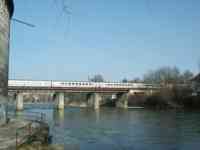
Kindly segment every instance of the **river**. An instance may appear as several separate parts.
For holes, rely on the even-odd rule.
[[[25,113],[30,111],[33,112],[41,112],[46,114],[46,118],[50,126],[50,130],[52,137],[52,144],[64,144],[66,150],[78,150],[76,149],[85,150],[197,150],[200,146],[200,112],[196,111],[175,111],[171,110],[167,111],[157,111],[141,109],[130,109],[126,110],[113,108],[102,108],[99,110],[72,108],[67,108],[62,111],[57,111],[52,108],[54,107],[42,107],[38,108],[37,105],[26,106]]]

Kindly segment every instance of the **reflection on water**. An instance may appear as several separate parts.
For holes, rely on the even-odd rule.
[[[46,113],[48,121],[51,127],[51,133],[53,136],[53,144],[65,144],[66,149],[97,150],[145,150],[170,150],[168,149],[177,150],[196,150],[196,147],[200,146],[200,112],[187,112],[165,111],[134,110],[123,110],[111,108],[104,108],[95,111],[91,109],[66,108],[65,110],[61,111],[55,110],[51,108],[45,109],[35,107],[25,110],[28,111],[42,112]]]
[[[98,123],[100,119],[100,111],[101,110],[98,109],[94,110],[95,116],[96,120],[95,118],[96,123]]]
[[[16,119],[22,119],[23,117],[23,111],[16,111],[15,114]]]
[[[56,127],[57,126],[64,127],[64,123],[65,117],[64,119],[65,114],[64,116],[65,111],[63,110],[54,109],[53,112],[53,119]]]

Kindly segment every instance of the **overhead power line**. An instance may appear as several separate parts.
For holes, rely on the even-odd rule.
[[[25,25],[33,28],[36,26],[30,23],[28,23],[24,21],[14,18],[12,18],[12,21]]]

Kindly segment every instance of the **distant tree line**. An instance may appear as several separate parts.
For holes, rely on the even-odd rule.
[[[126,78],[125,78],[121,81],[125,83],[128,82],[132,82],[136,83],[140,82],[143,83],[147,83],[164,84],[162,85],[171,84],[179,84],[188,83],[192,77],[195,75],[189,70],[185,70],[185,71],[181,73],[179,69],[176,67],[172,67],[166,66],[168,67],[162,67],[155,70],[148,71],[148,72],[144,74],[143,79],[137,78],[132,79],[134,80],[129,80]]]
[[[194,76],[194,75],[190,70],[186,70],[183,72],[182,72],[176,67],[171,67],[167,66],[165,67],[161,67],[157,69],[149,71],[146,73],[144,75],[142,79],[138,77],[134,78],[135,79],[130,80],[126,78],[123,78],[121,81],[121,82],[126,83],[147,83],[164,84],[162,85],[171,84],[181,84],[188,83]],[[90,81],[95,82],[104,82],[105,80],[103,76],[104,75],[99,74],[95,74],[92,78],[87,79]]]
[[[182,73],[180,71],[177,67],[162,67],[156,70],[150,71],[144,75],[143,80],[146,83],[157,83],[162,84],[166,85],[164,84],[182,83],[186,83],[193,77],[193,73],[191,71],[187,70]]]

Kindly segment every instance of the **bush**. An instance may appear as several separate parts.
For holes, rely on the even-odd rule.
[[[192,109],[196,109],[200,108],[200,96],[189,96],[184,98],[183,99],[182,101],[184,108]]]
[[[146,107],[155,108],[160,108],[158,109],[164,108],[168,108],[168,105],[166,101],[159,95],[154,95],[149,97],[148,97],[144,103],[144,104]]]

